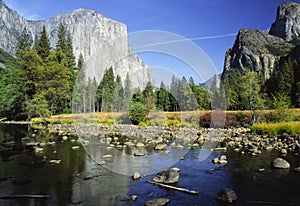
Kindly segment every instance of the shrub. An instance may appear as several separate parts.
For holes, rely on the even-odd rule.
[[[165,124],[165,126],[170,127],[180,127],[181,126],[181,122],[178,120],[172,120],[168,119]]]
[[[273,100],[274,112],[271,113],[271,119],[275,122],[285,122],[292,121],[294,116],[293,111],[291,108],[291,104],[289,99],[288,97],[283,95],[279,95],[278,97],[274,97]]]
[[[146,119],[147,113],[147,109],[145,105],[141,103],[137,102],[130,104],[129,113],[129,117],[132,123],[136,125],[137,125],[141,122],[145,121]]]

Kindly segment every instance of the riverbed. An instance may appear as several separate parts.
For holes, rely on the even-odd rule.
[[[282,155],[277,151],[264,151],[259,155],[243,154],[229,149],[225,152],[213,151],[208,158],[203,161],[199,161],[200,147],[194,147],[186,152],[181,160],[176,161],[172,166],[181,169],[179,182],[173,186],[199,191],[198,196],[149,184],[146,180],[151,180],[156,174],[148,174],[137,180],[133,180],[131,176],[113,172],[107,166],[99,164],[97,152],[93,153],[87,152],[85,147],[72,136],[65,140],[60,136],[33,129],[27,125],[0,124],[0,142],[6,139],[14,140],[14,145],[9,153],[5,147],[1,146],[1,150],[6,152],[1,152],[0,167],[0,196],[11,195],[12,199],[0,199],[0,205],[102,205],[142,205],[149,200],[162,197],[170,200],[169,205],[229,205],[216,200],[218,193],[222,188],[231,188],[237,193],[238,199],[231,205],[299,205],[300,199],[299,185],[300,181],[300,173],[293,169],[300,166],[300,158],[292,153],[288,153],[284,158],[291,163],[291,169],[274,169],[271,164],[273,159]],[[35,142],[43,143],[36,146],[41,149],[38,154],[47,158],[42,162],[32,162],[32,155],[37,153],[29,147],[25,146],[25,142]],[[227,156],[228,165],[212,164],[213,159],[224,154]],[[16,198],[18,195],[41,195],[46,198]],[[133,157],[136,158],[147,158],[147,156],[156,155],[153,151],[144,150],[138,150],[145,153],[145,157]],[[156,163],[145,161],[146,166],[156,167]],[[137,195],[137,200],[132,200],[132,195]],[[95,145],[94,149],[98,152],[99,145]],[[170,155],[178,150],[174,149],[170,151]],[[60,160],[60,162],[51,162],[51,160]],[[157,162],[157,167],[161,167],[161,163]],[[122,151],[127,149],[118,148]]]

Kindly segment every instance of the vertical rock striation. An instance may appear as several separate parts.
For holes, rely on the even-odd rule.
[[[95,76],[98,81],[101,79],[105,69],[112,66],[116,74],[120,75],[124,79],[127,72],[130,74],[133,82],[141,86],[151,78],[149,69],[135,53],[131,49],[128,44],[127,25],[105,17],[95,11],[87,9],[78,9],[66,14],[59,15],[45,20],[35,21],[29,21],[22,17],[16,12],[6,6],[2,0],[0,0],[0,48],[11,54],[15,53],[17,47],[18,37],[26,26],[32,41],[34,41],[35,36],[41,32],[43,26],[45,26],[49,36],[50,43],[52,48],[56,46],[58,28],[61,23],[71,35],[73,44],[74,52],[76,59],[82,53],[85,59],[87,76],[91,77]]]
[[[300,4],[289,2],[281,4],[278,8],[276,20],[272,26],[269,33],[259,30],[241,29],[238,34],[233,47],[226,52],[223,74],[229,76],[233,70],[238,70],[242,73],[248,71],[255,71],[266,79],[269,79],[272,72],[278,68],[282,59],[286,59],[290,57],[294,59],[300,58],[296,55],[299,54],[299,49],[292,40],[299,38],[300,30]]]

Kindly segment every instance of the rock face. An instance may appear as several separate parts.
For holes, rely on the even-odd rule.
[[[241,29],[237,37],[233,48],[229,49],[226,53],[224,68],[224,72],[230,76],[230,74],[233,70],[238,69],[244,71],[254,71],[262,75],[267,79],[269,78],[273,70],[278,66],[281,56],[288,54],[293,49],[293,45],[278,37],[273,36],[263,31],[257,30]],[[276,49],[280,47],[280,50]]]
[[[84,57],[86,65],[86,76],[91,77],[95,76],[98,81],[101,80],[104,70],[112,66],[116,74],[118,74],[123,77],[129,72],[133,83],[141,82],[141,79],[146,80],[151,79],[148,67],[142,61],[131,49],[128,45],[127,26],[124,24],[108,18],[94,11],[86,9],[78,9],[66,14],[56,16],[46,20],[36,21],[30,21],[23,18],[16,12],[7,7],[2,0],[0,0],[0,48],[11,54],[15,53],[17,46],[17,40],[25,26],[33,43],[35,35],[39,35],[45,25],[52,48],[56,46],[58,28],[60,24],[64,25],[67,31],[71,34],[75,57],[78,58],[81,52]]]
[[[276,21],[273,23],[269,33],[272,35],[277,36],[288,41],[290,41],[294,39],[300,35],[300,4],[291,2],[287,2],[282,4],[278,7]]]
[[[261,75],[266,79],[270,79],[270,74],[279,67],[281,59],[290,57],[297,60],[299,59],[299,48],[297,49],[294,44],[289,41],[299,38],[300,32],[300,4],[290,2],[281,4],[278,8],[276,20],[268,33],[258,30],[241,29],[238,34],[233,47],[226,52],[223,74],[227,75],[229,78],[233,71],[238,70],[239,72],[252,71],[256,72]]]

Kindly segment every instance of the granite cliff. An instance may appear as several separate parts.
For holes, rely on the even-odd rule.
[[[238,34],[233,47],[226,52],[223,74],[229,76],[233,70],[238,69],[241,71],[254,71],[261,75],[266,79],[269,79],[272,72],[280,66],[281,60],[289,58],[294,59],[299,59],[296,54],[299,54],[299,49],[296,43],[300,33],[300,4],[296,3],[289,2],[281,4],[278,8],[276,19],[268,33],[264,31],[245,29],[241,29]]]
[[[45,20],[33,21],[29,21],[22,17],[15,11],[6,6],[2,0],[0,0],[0,48],[14,56],[17,46],[18,38],[25,27],[28,31],[32,41],[42,30],[45,25],[52,49],[56,46],[58,28],[61,23],[71,35],[72,39],[75,57],[78,58],[81,52],[83,54],[86,64],[86,75],[91,77],[95,76],[98,81],[102,78],[103,73],[106,68],[112,66],[116,74],[120,75],[124,79],[127,72],[131,75],[132,82],[139,85],[143,85],[147,80],[152,79],[148,67],[142,61],[132,50],[128,45],[127,32],[127,25],[105,17],[95,11],[87,9],[78,9],[69,13],[56,16]]]

